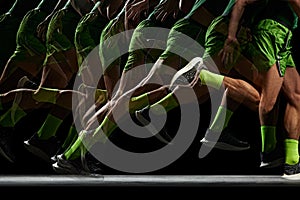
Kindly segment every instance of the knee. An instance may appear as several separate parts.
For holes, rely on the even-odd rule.
[[[271,112],[274,108],[276,103],[276,98],[271,98],[273,99],[261,99],[260,104],[260,110],[262,114],[267,114]]]

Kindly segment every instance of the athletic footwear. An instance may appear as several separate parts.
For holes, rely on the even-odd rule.
[[[290,165],[285,163],[284,166],[284,172],[283,176],[288,176],[299,175],[300,173],[300,162],[298,162],[298,163],[294,165]]]
[[[54,154],[56,155],[51,156],[51,157],[50,160],[51,158],[51,163],[53,163],[57,162],[57,156],[59,155]]]
[[[203,59],[199,57],[195,57],[185,66],[176,73],[173,77],[171,81],[170,87],[171,91],[176,85],[185,85],[191,82],[192,82],[195,77],[196,72],[202,69],[207,69],[205,65],[203,63]]]
[[[59,147],[59,142],[56,137],[52,137],[46,140],[40,140],[36,132],[29,140],[24,141],[24,147],[30,152],[36,156],[49,163],[53,163],[53,161],[51,158],[57,151]]]
[[[102,171],[100,167],[96,166],[97,165],[96,161],[95,163],[89,162],[84,158],[83,159],[79,158],[78,158],[74,160],[67,160],[63,154],[57,156],[57,162],[56,162],[53,164],[52,165],[54,171],[59,174],[81,175],[87,175],[98,176],[102,174]]]
[[[52,157],[51,155],[51,159],[50,157],[52,163],[58,162],[57,161],[57,156],[62,154],[65,150],[65,149],[60,146],[57,151]]]
[[[273,168],[281,166],[284,164],[284,152],[282,148],[281,148],[277,145],[275,149],[272,151],[267,153],[265,152],[261,152],[260,154],[261,162],[260,167],[263,168]]]
[[[231,134],[229,132],[227,128],[225,128],[222,132],[221,134],[217,132],[213,131],[209,129],[207,131],[204,138],[200,141],[202,144],[207,146],[223,150],[234,151],[239,151],[248,150],[250,147],[249,143],[238,139]]]
[[[169,135],[164,127],[162,129],[160,132],[150,123],[151,121],[150,116],[149,118],[150,107],[148,106],[140,110],[135,111],[135,116],[139,123],[140,121],[141,125],[147,127],[147,128],[152,135],[153,135],[159,140],[164,143],[168,144],[172,141],[172,137]]]
[[[6,159],[10,162],[13,163],[16,161],[16,158],[13,146],[13,140],[14,128],[10,127],[0,127],[0,154]]]

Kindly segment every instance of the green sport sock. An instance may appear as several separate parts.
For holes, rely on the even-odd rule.
[[[28,114],[16,104],[12,104],[14,105],[5,113],[0,117],[0,125],[3,127],[14,127],[21,119],[27,115]]]
[[[294,165],[298,163],[299,161],[298,143],[298,140],[292,139],[286,139],[284,140],[285,150],[285,163],[290,165]]]
[[[81,138],[77,138],[77,139],[71,147],[66,151],[65,151],[64,155],[67,160],[73,160],[80,157],[81,155],[81,149],[84,148]]]
[[[152,105],[150,107],[153,113],[159,115],[164,114],[165,111],[168,112],[173,109],[179,106],[179,105],[176,98],[174,97],[173,93],[169,93],[169,94],[164,97],[164,98]],[[164,111],[162,111],[161,106],[166,110]]]
[[[117,127],[116,123],[113,122],[106,116],[102,122],[99,126],[92,134],[85,131],[82,131],[81,133],[75,142],[64,154],[65,155],[67,159],[73,158],[79,155],[80,156],[82,152],[80,148],[84,148],[86,152],[87,151],[97,142],[101,139],[105,138],[105,139],[111,135],[111,134]],[[102,130],[106,137],[102,134],[101,135]],[[83,142],[84,140],[84,146],[83,144],[82,140]]]
[[[70,127],[68,134],[63,144],[62,143],[62,148],[66,150],[72,145],[70,144],[73,144],[77,138],[78,134],[76,127],[74,125]]]
[[[95,95],[96,103],[99,104],[103,104],[107,102],[108,98],[107,90],[97,89],[96,88]]]
[[[207,70],[201,70],[199,76],[202,84],[214,88],[218,90],[221,88],[223,81],[224,77],[225,76],[210,72]]]
[[[104,135],[99,135],[100,130],[104,131],[102,132],[107,136],[105,137],[109,137],[113,131],[117,128],[117,124],[113,122],[106,116],[102,122],[99,126],[95,131],[93,135],[95,139],[95,141],[99,141],[95,138],[102,138],[103,136]]]
[[[40,129],[39,129],[37,133],[40,139],[45,140],[50,138],[50,137],[55,135],[60,125],[62,124],[63,120],[50,114],[49,113],[45,120],[43,124]]]
[[[136,97],[132,97],[130,101],[129,108],[129,112],[131,113],[135,111],[136,110],[140,109],[149,105],[148,93],[145,93],[141,95]]]
[[[14,125],[16,125],[21,119],[27,115],[27,114],[21,107],[20,108],[18,104],[14,103],[13,104],[11,112],[11,118]]]
[[[275,149],[277,141],[276,136],[276,127],[274,126],[266,126],[262,125],[261,128],[262,150],[262,152],[270,152]]]
[[[8,110],[8,111],[3,114],[0,118],[0,126],[5,127],[14,127],[15,124],[13,122],[11,116],[11,109]]]
[[[59,92],[59,90],[58,89],[44,88],[40,88],[40,89],[36,94],[35,92],[32,96],[32,98],[38,102],[43,102],[55,104],[56,102],[57,96]]]
[[[212,131],[220,132],[226,128],[227,127],[231,117],[232,117],[233,113],[233,112],[226,108],[222,106],[220,106],[212,123],[209,129],[214,130]]]

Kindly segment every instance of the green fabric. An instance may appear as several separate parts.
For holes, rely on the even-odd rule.
[[[131,38],[128,52],[129,52],[127,61],[124,67],[124,70],[127,71],[131,69],[136,66],[134,65],[137,63],[143,62],[150,63],[154,63],[158,57],[162,52],[162,50],[160,49],[156,49],[156,51],[150,51],[150,52],[149,56],[148,53],[149,49],[146,49],[145,46],[150,46],[146,43],[149,43],[148,39],[155,38],[155,36],[152,36],[153,33],[146,28],[151,27],[156,27],[156,23],[153,21],[148,19],[144,19],[146,20],[141,21],[135,29],[133,33]],[[144,69],[149,71],[149,69]]]
[[[168,35],[166,33],[165,39],[159,30],[158,32],[150,31],[146,28],[155,27],[159,27],[169,29],[174,25],[177,20],[181,18],[181,14],[180,11],[175,19],[171,16],[167,17],[163,22],[157,21],[155,15],[159,12],[161,7],[158,6],[154,8],[153,12],[150,13],[148,17],[140,22],[135,29],[131,38],[129,48],[129,54],[126,65],[125,64],[124,70],[128,70],[136,66],[136,63],[140,64],[141,63],[155,63],[159,56],[163,53],[163,49],[165,49],[167,39]],[[149,42],[153,38],[155,42],[152,49],[146,49],[145,46],[149,46]],[[159,3],[161,4],[165,2],[165,0],[161,0]],[[157,41],[159,37],[161,41]],[[158,44],[158,47],[154,46]],[[145,70],[150,71],[146,68]]]
[[[75,38],[74,42],[78,55],[78,63],[80,67],[83,61],[88,55],[99,43],[101,32],[104,28],[105,26],[108,22],[108,20],[103,17],[101,17],[100,13],[98,16],[94,13],[88,13],[80,19],[75,31]]]
[[[292,139],[286,139],[284,140],[285,150],[285,163],[290,165],[294,165],[298,163],[299,161],[298,142],[299,144],[298,140]]]
[[[27,115],[27,114],[21,107],[20,108],[18,104],[14,103],[13,102],[11,113],[11,118],[14,125],[15,126],[21,119]]]
[[[10,109],[0,117],[0,126],[5,127],[14,127],[21,119],[27,115],[27,113],[21,109],[18,105],[14,103]]]
[[[171,93],[167,95],[162,99],[154,104],[150,106],[153,113],[158,115],[163,114],[160,107],[162,106],[164,107],[166,112],[168,112],[173,109],[179,106],[179,105],[176,98],[174,97],[173,93]]]
[[[79,136],[72,146],[65,151],[64,155],[65,155],[67,159],[74,159],[79,157],[84,153],[88,151],[93,145],[99,141],[103,140],[104,143],[106,140],[110,135],[117,127],[117,126],[114,122],[110,121],[108,117],[105,117],[104,119],[97,129],[94,131],[89,132],[84,130],[80,132]],[[101,134],[104,133],[105,135]]]
[[[212,123],[209,129],[210,129],[217,132],[221,132],[227,127],[230,120],[233,114],[233,112],[222,106],[220,106]]]
[[[78,149],[79,145],[79,141],[78,140],[80,140],[86,150],[90,150],[93,145],[98,142],[102,142],[105,143],[110,136],[117,127],[117,126],[114,122],[110,121],[108,117],[106,116],[102,122],[95,130],[91,131],[81,131],[79,136],[77,140],[74,144],[71,148],[74,150],[74,146],[77,146]]]
[[[13,57],[18,60],[22,60],[25,59],[28,54],[31,56],[38,55],[45,55],[46,53],[46,46],[40,39],[36,37],[36,29],[39,23],[40,23],[44,20],[47,15],[48,14],[44,12],[39,10],[30,10],[24,17],[19,27],[16,38],[17,45],[16,50],[14,53]]]
[[[93,135],[94,138],[102,138],[103,136],[104,135],[99,135],[99,132],[100,134],[103,130],[103,133],[107,136],[105,137],[109,137],[113,131],[117,128],[117,124],[113,122],[106,116],[102,122],[99,126],[95,131]],[[98,141],[97,139],[96,141]]]
[[[261,126],[261,137],[262,147],[261,151],[264,152],[270,152],[275,149],[277,141],[276,134],[276,127],[274,126],[263,126],[265,125]]]
[[[141,95],[136,97],[132,97],[130,102],[129,105],[129,112],[132,113],[136,110],[140,108],[141,108],[145,107],[149,105],[148,93],[145,93]]]
[[[11,109],[9,109],[9,110],[2,115],[1,114],[0,121],[0,126],[5,127],[14,127],[14,123],[12,122],[11,113]]]
[[[159,58],[164,60],[173,56],[183,55],[185,59],[191,60],[195,57],[203,55],[204,51],[203,47],[205,42],[205,33],[207,28],[202,25],[197,23],[190,19],[182,18],[175,23],[171,29],[168,36],[167,42],[167,46],[164,52],[160,56]],[[188,41],[187,38],[192,38]]]
[[[199,76],[202,84],[214,88],[218,90],[221,88],[223,81],[224,77],[225,76],[210,72],[207,70],[201,70]]]
[[[62,143],[62,148],[66,150],[68,150],[71,145],[75,142],[78,137],[78,134],[77,130],[75,126],[71,126],[69,130],[68,134],[63,144]]]
[[[252,25],[256,23],[257,17],[259,17],[262,12],[263,16],[265,13],[265,9],[268,5],[267,4],[269,0],[259,0],[261,1],[256,1],[254,4],[250,5],[247,6],[241,20],[240,21],[243,26],[252,27]],[[226,16],[230,17],[232,10],[235,4],[236,0],[230,0],[230,1],[222,14],[222,16]]]
[[[24,17],[19,27],[16,37],[16,48],[14,52],[10,57],[11,61],[16,62],[22,62],[11,66],[6,76],[11,76],[15,70],[19,67],[23,65],[31,65],[31,69],[35,69],[37,74],[42,68],[44,60],[44,56],[46,55],[46,46],[40,39],[36,37],[36,29],[38,24],[45,18],[46,14],[45,12],[38,10],[30,10]]]
[[[206,10],[210,12],[211,15],[218,16],[222,14],[223,11],[224,13],[224,8],[226,7],[229,2],[229,0],[197,0],[194,4],[190,12],[188,13],[186,17],[189,18],[193,16],[196,12],[199,12],[199,8],[203,6]],[[235,2],[235,0],[231,0],[231,2]]]
[[[43,124],[40,129],[39,129],[37,133],[40,139],[44,140],[48,139],[53,136],[55,136],[58,129],[61,124],[62,124],[63,120],[56,117],[50,114],[49,113],[45,120]]]
[[[32,98],[38,102],[45,102],[54,104],[56,103],[57,95],[59,94],[59,90],[58,89],[44,88],[40,88],[38,92],[32,94]]]
[[[99,50],[99,55],[103,70],[107,70],[110,66],[118,65],[121,61],[119,57],[120,57],[120,50],[123,44],[123,41],[110,39],[119,33],[123,32],[125,31],[124,20],[124,14],[121,15],[111,20],[110,21],[105,27],[101,33],[100,39]]]
[[[205,50],[205,54],[204,52],[203,59],[206,60],[206,59],[210,60],[212,56],[218,55],[221,50],[223,49],[225,40],[227,39],[228,32],[229,18],[225,16],[220,16],[215,18],[209,26],[206,33]],[[249,45],[251,44],[251,38],[249,33],[250,31],[249,29],[242,26],[237,34],[237,38],[240,44],[238,49],[235,49],[233,57],[233,62],[228,64],[224,67],[228,70],[232,69],[232,68],[236,63],[240,57],[240,56],[242,52],[244,56],[248,58],[248,56],[245,52],[249,49]]]
[[[73,160],[77,158],[80,158],[81,156],[81,150],[85,149],[84,148],[84,146],[80,137],[78,137],[76,141],[74,143],[68,150],[64,152],[64,156],[65,156],[67,160]]]
[[[196,1],[193,6],[191,10],[187,15],[186,17],[188,17],[188,18],[192,16],[198,9],[200,7],[201,7],[204,2],[206,2],[206,0],[196,0]]]
[[[233,6],[235,5],[236,0],[230,0],[230,1],[224,10],[222,14],[222,16],[229,16],[231,14]]]
[[[293,30],[297,28],[298,24],[298,17],[296,13],[289,2],[288,1],[276,0],[265,0],[263,1],[267,1],[266,9],[264,9],[264,11],[261,15],[257,16],[257,21],[259,21],[262,19],[269,19],[274,20],[283,24],[291,30]]]
[[[97,89],[96,88],[95,95],[95,99],[97,104],[105,104],[107,102],[108,98],[107,90]]]
[[[71,8],[66,8],[68,9],[61,9],[56,12],[51,19],[49,23],[47,32],[46,36],[47,56],[45,63],[46,63],[48,57],[52,55],[55,52],[66,51],[71,49],[75,47],[74,43],[74,39],[76,27],[80,19],[80,15],[75,11]]]
[[[292,47],[291,43],[292,37],[292,33],[289,29],[277,22],[269,19],[261,20],[253,32],[253,42],[251,48],[248,53],[250,53],[254,64],[256,68],[260,71],[266,71],[272,67],[278,60],[280,64],[279,68],[282,76],[286,73],[285,72],[287,66],[296,67],[292,55]]]

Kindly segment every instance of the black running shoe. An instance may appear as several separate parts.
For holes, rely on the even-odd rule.
[[[284,164],[284,152],[282,148],[281,149],[279,145],[276,145],[276,147],[273,151],[269,152],[261,152],[260,154],[261,162],[260,167],[263,168],[273,168],[281,166]]]
[[[51,157],[51,159],[52,163],[58,162],[57,161],[57,156],[63,154],[63,152],[66,150],[60,146],[56,153]]]
[[[223,150],[232,151],[239,151],[248,150],[250,147],[249,143],[244,141],[239,140],[230,133],[229,132],[227,128],[225,128],[222,132],[221,134],[217,132],[215,132],[209,129],[207,131],[204,138],[200,141],[202,144],[210,147],[219,149]]]
[[[300,162],[296,163],[298,164],[290,165],[285,163],[284,166],[284,172],[283,176],[288,177],[288,176],[299,175],[300,173]]]
[[[0,127],[0,154],[6,159],[10,162],[13,163],[16,161],[16,158],[13,146],[13,140],[14,128],[10,127]]]
[[[51,158],[51,163],[53,163],[57,162],[57,156],[59,155],[54,154],[56,155],[51,156],[51,157],[50,160]]]
[[[54,171],[59,174],[79,175],[85,175],[98,176],[102,174],[102,170],[94,165],[89,167],[85,159],[78,158],[73,160],[67,160],[63,154],[57,156],[57,162],[53,164],[52,165]],[[89,165],[92,165],[92,163],[89,163]]]
[[[88,151],[85,155],[85,159],[86,165],[90,173],[95,174],[103,174],[103,169],[102,171],[103,165],[103,164],[89,152]]]
[[[137,111],[135,111],[135,116],[138,121],[149,130],[149,132],[153,135],[159,140],[164,143],[168,144],[172,141],[172,137],[168,134],[166,129],[164,128],[163,127],[161,131],[158,131],[150,122],[151,120],[149,116],[150,108],[149,106]]]
[[[53,161],[51,158],[58,150],[60,142],[58,141],[56,137],[53,136],[46,140],[41,140],[38,136],[36,132],[29,140],[24,141],[24,147],[30,152],[36,156],[49,163],[53,163]]]

